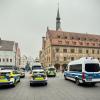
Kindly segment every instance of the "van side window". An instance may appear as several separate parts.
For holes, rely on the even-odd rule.
[[[75,71],[82,72],[82,64],[78,64],[74,65],[70,65],[70,69],[69,70],[71,71]]]

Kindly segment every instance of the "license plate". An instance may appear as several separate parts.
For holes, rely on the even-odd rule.
[[[42,78],[35,78],[35,80],[44,80],[44,78],[40,77]]]

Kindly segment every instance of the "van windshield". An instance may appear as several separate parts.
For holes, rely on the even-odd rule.
[[[47,70],[51,71],[55,71],[55,68],[50,68]]]
[[[100,68],[99,64],[85,64],[85,70],[88,72],[96,72],[100,71]]]
[[[42,69],[42,66],[36,65],[34,66],[32,66],[32,70],[37,69]]]

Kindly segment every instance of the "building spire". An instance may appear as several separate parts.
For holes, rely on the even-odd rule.
[[[60,19],[59,8],[59,3],[58,1],[58,6],[57,17],[58,18]]]
[[[58,7],[56,20],[56,31],[61,30],[61,24],[60,19],[59,6],[59,1],[58,3]]]

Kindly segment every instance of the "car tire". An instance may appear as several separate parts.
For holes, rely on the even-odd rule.
[[[53,76],[56,77],[56,75]]]
[[[20,78],[19,81],[17,82],[20,82]]]
[[[75,80],[76,85],[79,86],[80,84],[79,79],[77,77]]]
[[[43,85],[46,85],[47,87],[47,82]]]
[[[30,87],[31,86],[34,84],[30,83]]]
[[[64,75],[64,79],[67,80],[67,79]]]
[[[14,80],[14,84],[13,82],[12,86],[15,87],[17,83],[16,84],[16,80]]]

